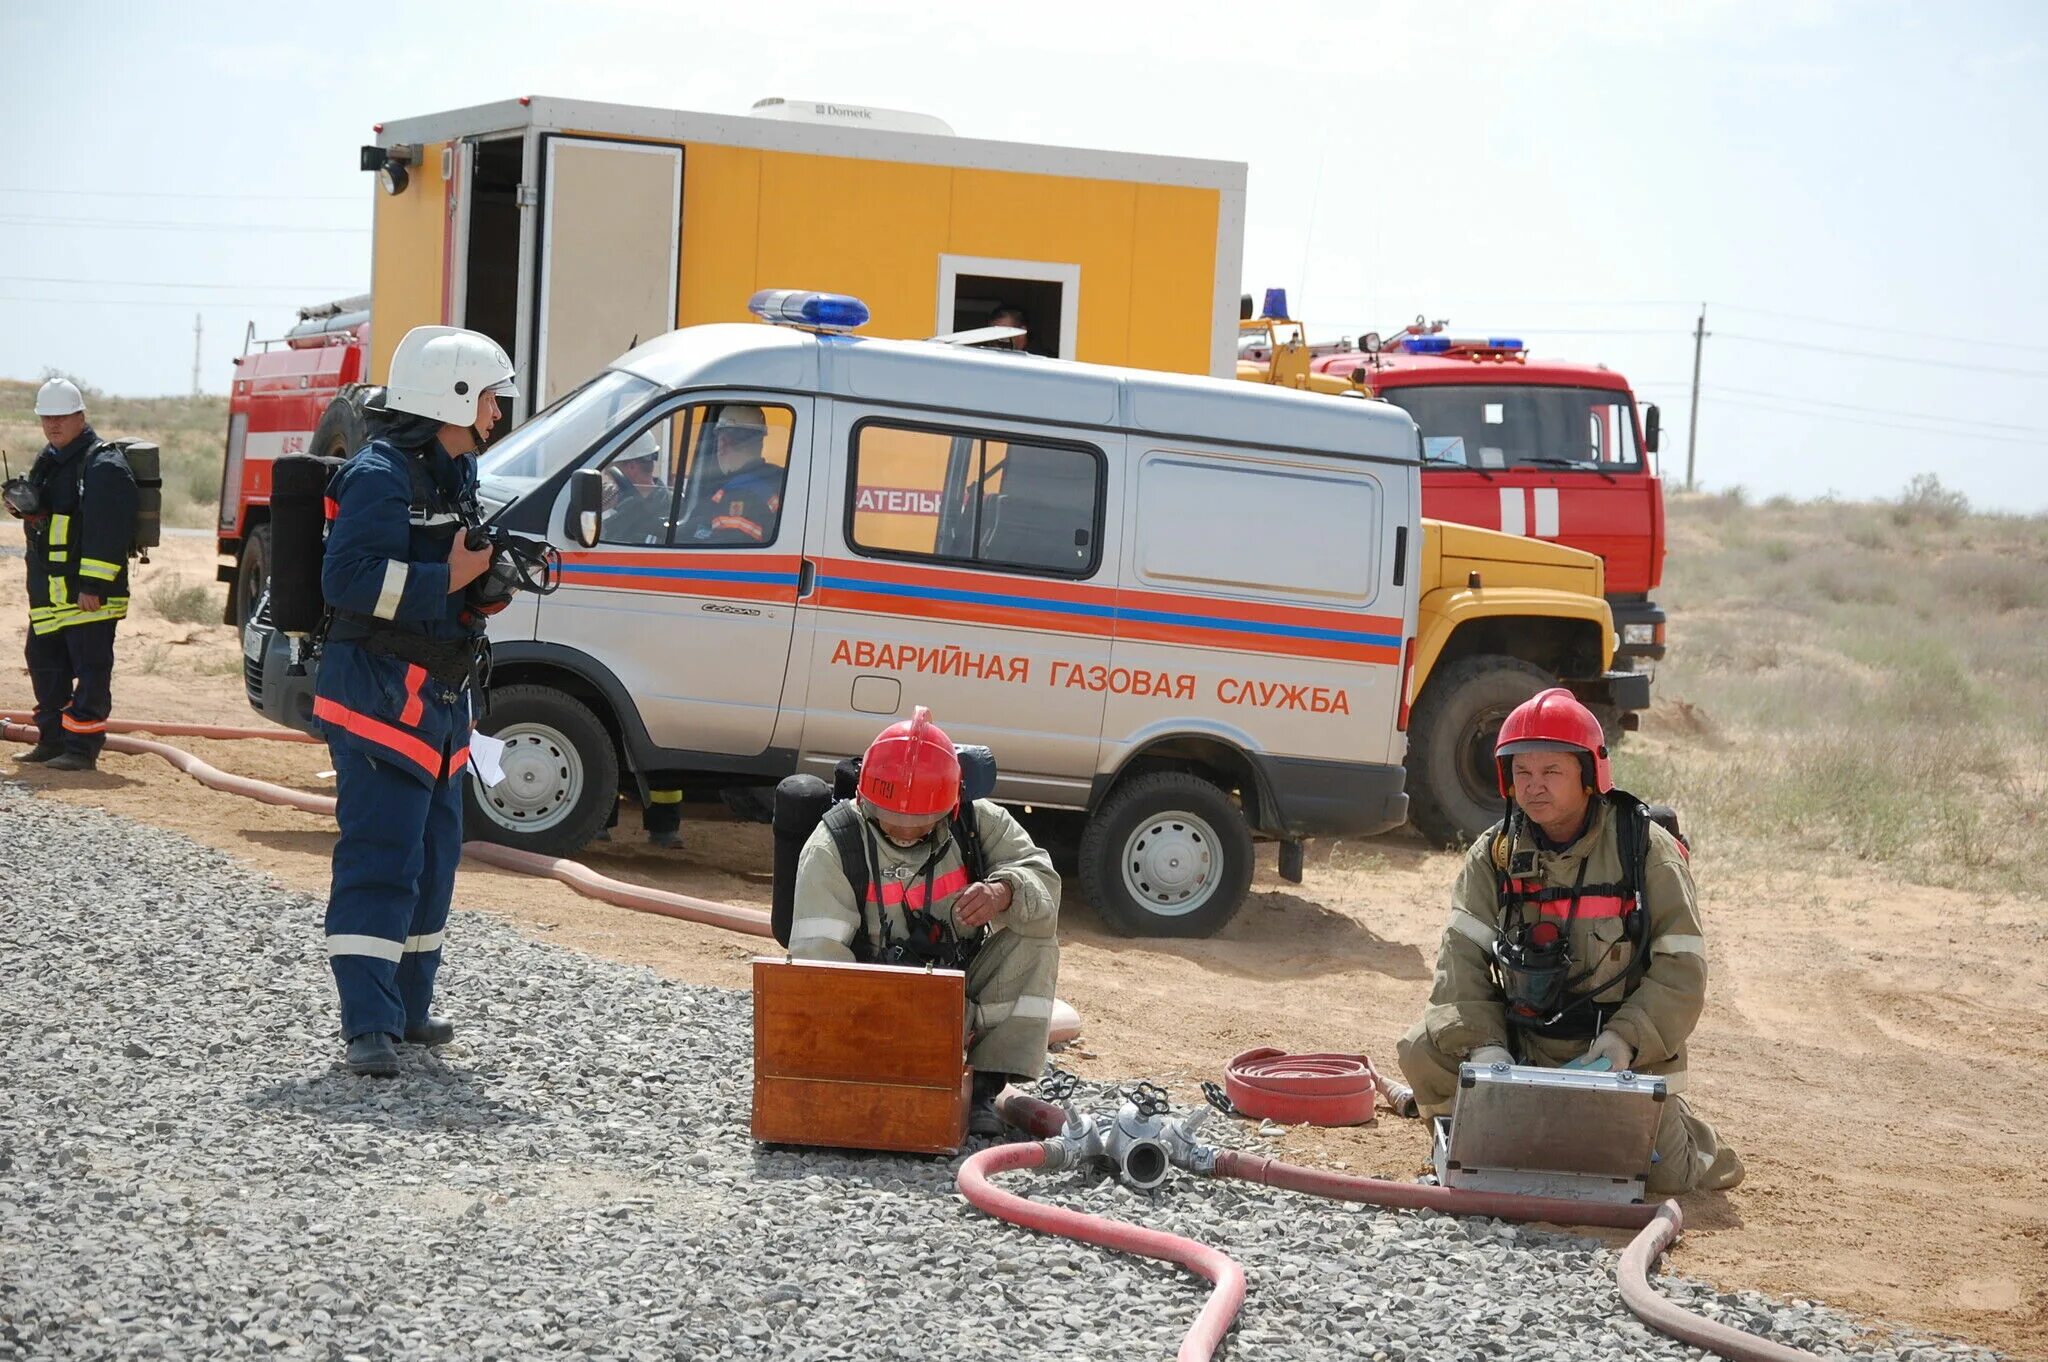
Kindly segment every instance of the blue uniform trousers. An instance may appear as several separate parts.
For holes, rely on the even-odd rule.
[[[337,840],[325,928],[328,953],[339,996],[344,1040],[379,1031],[398,1037],[429,1014],[462,843],[462,769],[445,772],[430,785],[397,766],[395,757],[369,755],[350,742],[330,742],[337,780]]]
[[[68,751],[96,756],[104,744],[110,711],[116,620],[73,625],[44,634],[28,633],[25,651],[35,702],[35,718],[41,742],[61,742]]]

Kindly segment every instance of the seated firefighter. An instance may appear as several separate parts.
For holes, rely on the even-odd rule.
[[[1510,803],[1505,819],[1481,836],[1464,859],[1425,1014],[1398,1044],[1398,1060],[1424,1116],[1449,1112],[1461,1061],[1628,1070],[1665,1077],[1670,1092],[1683,1089],[1687,1040],[1705,1004],[1705,942],[1684,846],[1634,796],[1614,788],[1600,724],[1568,691],[1555,687],[1518,706],[1503,724],[1496,747],[1499,787]],[[1732,1188],[1744,1176],[1740,1160],[1678,1096],[1665,1103],[1646,1186],[1659,1194]]]
[[[989,800],[961,801],[962,766],[954,745],[921,706],[911,719],[883,729],[860,762],[857,798],[833,807],[803,845],[797,864],[788,951],[796,958],[962,969],[966,975],[969,1063],[975,1071],[969,1133],[992,1137],[1004,1129],[993,1103],[1009,1079],[1034,1080],[1043,1072],[1058,968],[1056,932],[1061,883],[1049,860],[1007,811]]]

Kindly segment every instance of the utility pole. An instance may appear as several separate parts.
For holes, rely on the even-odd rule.
[[[1702,302],[1695,332],[1695,353],[1691,388],[1686,473],[1686,491],[1695,491],[1695,458],[1700,392],[1700,384],[1703,342],[1708,333],[1705,329],[1706,302]]]
[[[202,314],[195,313],[194,322],[194,347],[192,381],[192,395],[197,398],[201,393],[201,358]]]

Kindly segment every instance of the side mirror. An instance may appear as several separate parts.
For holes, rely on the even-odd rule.
[[[569,502],[565,530],[568,537],[587,548],[595,546],[601,538],[603,473],[593,469],[583,469],[572,474],[570,480]]]
[[[1644,443],[1646,452],[1653,454],[1659,452],[1660,438],[1660,412],[1657,404],[1647,404],[1644,409]]]

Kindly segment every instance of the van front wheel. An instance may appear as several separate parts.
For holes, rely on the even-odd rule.
[[[465,836],[552,856],[572,855],[605,826],[618,795],[618,760],[609,734],[586,704],[546,685],[514,685],[491,690],[489,713],[479,729],[507,744],[501,759],[504,780],[488,789],[475,777],[466,782]]]
[[[1252,834],[1241,809],[1226,792],[1203,778],[1180,772],[1156,772],[1132,778],[1112,792],[1086,826],[1079,851],[1082,885],[1107,926],[1123,936],[1206,937],[1221,929],[1242,904],[1251,882],[1253,854]]]

